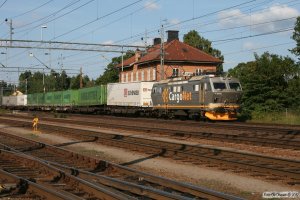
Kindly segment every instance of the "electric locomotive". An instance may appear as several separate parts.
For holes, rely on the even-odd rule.
[[[240,103],[242,92],[242,88],[238,79],[229,77],[217,77],[213,75],[205,75],[203,76],[195,76],[191,77],[187,76],[163,80],[153,85],[153,87],[151,95],[153,103],[153,109],[156,110],[158,116],[165,116],[171,118],[177,116],[183,116],[191,118],[204,118],[212,120],[236,120],[238,111],[240,107]]]

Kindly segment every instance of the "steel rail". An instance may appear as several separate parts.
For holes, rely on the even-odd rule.
[[[231,151],[220,148],[188,145],[186,144],[173,143],[155,140],[146,139],[116,134],[110,134],[76,128],[46,124],[41,124],[40,127],[45,130],[57,131],[61,134],[66,134],[70,137],[85,138],[92,137],[96,137],[98,138],[97,142],[107,145],[111,145],[123,148],[128,148],[145,153],[161,156],[179,158],[183,160],[189,160],[192,162],[209,162],[217,164],[217,165],[224,164],[231,166],[231,168],[238,167],[246,172],[250,170],[255,173],[260,173],[260,175],[265,176],[269,173],[269,176],[277,176],[276,179],[283,179],[287,180],[287,183],[291,185],[300,183],[300,161],[291,160],[265,156],[256,154],[247,153],[239,151]]]
[[[41,161],[30,156],[15,152],[1,149],[0,152],[0,167],[4,170],[22,177],[26,179],[35,180],[39,184],[59,190],[60,193],[67,195],[75,199],[84,199],[83,196],[87,198],[93,198],[100,199],[104,198],[115,199],[131,199],[126,195],[117,194],[112,191],[102,188],[95,184],[93,184],[77,177],[67,174],[61,170],[45,163]]]
[[[176,193],[181,192],[193,195],[197,197],[212,199],[239,199],[239,198],[229,195],[211,190],[204,188],[184,183],[181,183],[160,177],[155,176],[142,172],[137,171],[123,166],[121,166],[104,161],[92,159],[93,158],[85,158],[81,155],[77,154],[73,152],[66,151],[65,149],[58,148],[51,145],[42,144],[28,139],[24,139],[25,143],[30,143],[26,146],[32,150],[39,146],[43,147],[43,149],[48,148],[52,152],[56,151],[57,154],[66,155],[71,154],[70,160],[78,159],[83,162],[88,160],[89,164],[87,165],[94,165],[92,171],[99,171],[100,175],[97,175],[80,170],[76,169],[68,169],[80,177],[93,176],[93,180],[98,177],[97,182],[105,185],[112,184],[116,187],[123,190],[128,190],[137,194],[149,195],[151,197],[155,199],[184,199],[184,196],[171,195],[165,192],[158,191],[154,188],[138,187],[121,186],[122,180],[121,182],[101,174],[105,173],[109,169],[113,169],[132,176],[137,177],[136,179],[144,182],[148,182],[152,184],[159,184],[167,188],[173,188]],[[51,162],[48,157],[47,162],[56,166],[60,166],[59,164]],[[27,153],[29,152],[29,149],[23,148],[18,148]],[[14,138],[19,138],[19,136],[9,136],[6,134],[7,137]],[[136,186],[136,184],[128,184],[131,186]],[[11,142],[15,145],[15,140]],[[33,148],[29,147],[33,144]],[[37,156],[36,153],[32,155]]]
[[[266,133],[261,134],[252,132],[248,133],[237,134],[227,133],[224,130],[220,133],[213,132],[209,130],[193,131],[189,130],[185,131],[166,128],[159,128],[147,126],[139,126],[124,124],[119,124],[107,122],[92,121],[73,120],[65,119],[45,118],[41,118],[46,121],[56,122],[60,122],[81,125],[99,127],[106,127],[108,128],[132,130],[149,132],[164,135],[176,136],[181,137],[189,137],[205,139],[238,143],[250,144],[257,145],[274,147],[286,149],[291,149],[300,150],[300,131],[299,134],[299,140],[292,137],[296,136],[292,131],[290,134],[286,133],[277,134],[275,133],[266,135]],[[30,118],[28,117],[22,117],[23,118]],[[15,117],[18,118],[18,116]]]
[[[82,199],[80,198],[73,198],[69,196],[62,194],[55,190],[50,189],[35,183],[31,181],[7,172],[1,169],[0,170],[0,184],[2,188],[0,192],[0,198],[8,197],[6,196],[12,197],[15,195],[21,195],[19,194],[25,195],[29,193],[33,193],[34,195],[38,196],[42,199],[47,199],[51,200],[55,199],[60,200],[69,200]],[[20,196],[17,197],[20,198]]]

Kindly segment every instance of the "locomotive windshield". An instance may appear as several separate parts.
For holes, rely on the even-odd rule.
[[[236,82],[233,82],[229,83],[230,90],[231,89],[238,91],[241,91],[242,90],[240,84]]]
[[[219,90],[227,89],[226,88],[226,84],[223,82],[215,82],[213,83],[214,89]]]

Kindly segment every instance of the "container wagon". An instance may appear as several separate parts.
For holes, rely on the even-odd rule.
[[[112,83],[107,85],[107,101],[108,111],[112,113],[118,113],[139,114],[150,114],[153,106],[151,95],[152,87],[157,82],[132,82],[130,83]]]
[[[107,89],[106,85],[102,85],[98,86],[79,89],[77,94],[78,98],[78,102],[74,101],[75,102],[75,106],[73,110],[74,111],[87,112],[91,112],[100,113],[104,112],[107,101]]]

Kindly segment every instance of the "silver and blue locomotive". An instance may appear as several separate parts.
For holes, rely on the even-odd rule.
[[[192,118],[207,118],[211,120],[236,120],[238,111],[240,107],[240,103],[242,92],[242,88],[238,79],[226,77],[218,77],[211,75],[203,75],[205,76],[183,77],[179,77],[161,81],[153,85],[152,93],[151,95],[153,103],[153,109],[157,111],[157,115],[161,116],[163,115],[169,117],[180,116],[184,116]]]

